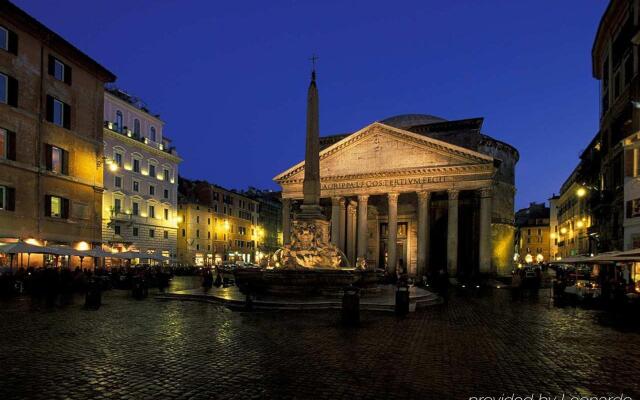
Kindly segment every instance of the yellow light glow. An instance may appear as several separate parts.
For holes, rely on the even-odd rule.
[[[118,165],[114,163],[110,163],[109,168],[110,171],[114,172],[118,170]]]
[[[132,170],[132,168],[131,164],[125,164],[124,167],[125,170],[130,171]]]
[[[156,178],[159,180],[163,180],[164,178],[165,177],[161,174],[157,174]]]
[[[35,245],[38,246],[42,244],[36,239],[32,238],[29,238],[24,241],[24,242],[31,245]]]
[[[560,233],[563,234],[563,235],[567,233],[567,228],[565,227],[563,227],[560,229]]]
[[[531,254],[527,254],[525,257],[525,262],[529,264],[530,263],[533,261],[533,258]]]
[[[576,195],[579,197],[584,197],[586,194],[586,189],[581,187],[576,190]]]
[[[542,254],[537,254],[536,259],[537,262],[539,263],[544,261],[544,258]]]
[[[85,251],[90,249],[90,244],[85,241],[79,241],[75,248],[76,250]]]
[[[143,170],[145,169],[141,170],[141,174],[147,176],[148,176],[149,172],[148,174],[148,170]]]
[[[176,219],[177,223],[182,223],[183,221],[183,220],[182,216],[177,216]]]
[[[141,212],[140,215],[142,217],[147,217],[147,213]]]
[[[578,228],[582,228],[584,225],[583,221],[577,221],[576,225]]]
[[[550,236],[551,239],[555,239],[557,235],[555,234],[557,233],[551,233]]]

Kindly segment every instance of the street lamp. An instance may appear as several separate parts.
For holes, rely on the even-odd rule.
[[[585,188],[583,187],[581,187],[577,189],[576,192],[577,197],[581,198],[585,196],[587,192]]]

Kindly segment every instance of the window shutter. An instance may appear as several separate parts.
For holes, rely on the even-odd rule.
[[[49,195],[45,195],[45,215],[46,217],[50,217],[51,215],[51,196]]]
[[[66,83],[69,85],[71,85],[72,81],[72,69],[69,65],[65,64],[65,68],[64,81]]]
[[[6,195],[6,199],[5,210],[10,211],[15,211],[15,188],[7,187],[5,187]]]
[[[7,159],[11,160],[16,161],[16,136],[15,132],[10,131],[6,131],[7,133]]]
[[[14,78],[10,76],[8,76],[8,104],[14,107],[18,107],[18,81]]]
[[[46,170],[51,171],[52,169],[52,146],[48,144],[45,144],[45,162]]]
[[[71,112],[69,104],[63,103],[63,114],[64,112],[63,119],[63,127],[67,129],[70,129],[70,117]]]
[[[68,167],[69,161],[69,152],[63,150],[62,153],[62,173],[65,175],[69,175]]]
[[[8,51],[16,55],[18,54],[18,37],[16,33],[12,31],[7,31],[9,32],[8,37]]]
[[[52,76],[56,75],[55,74],[55,58],[50,54],[49,53],[48,60],[48,74]]]
[[[633,167],[634,159],[634,151],[635,150],[631,149],[629,150],[625,150],[624,155],[624,176],[627,177],[633,177],[634,175]]]
[[[62,218],[65,219],[69,219],[70,203],[69,199],[63,198],[62,201]]]
[[[53,97],[48,95],[46,97],[46,120],[50,122],[53,122]]]

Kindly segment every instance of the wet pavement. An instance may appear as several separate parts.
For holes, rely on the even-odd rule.
[[[550,307],[544,291],[538,300],[512,301],[507,290],[496,290],[486,297],[453,296],[448,304],[431,307],[400,319],[385,313],[362,313],[362,326],[355,330],[339,326],[339,311],[287,312],[232,312],[213,304],[149,299],[135,301],[124,291],[105,292],[103,307],[96,311],[83,310],[81,297],[73,305],[51,309],[35,307],[28,298],[0,303],[0,399],[37,398],[41,399],[144,398],[188,399],[229,398],[446,398],[467,399],[472,396],[545,396],[571,396],[640,395],[640,333],[620,330],[601,323],[599,311]],[[198,285],[188,278],[177,278],[175,283],[181,290]]]

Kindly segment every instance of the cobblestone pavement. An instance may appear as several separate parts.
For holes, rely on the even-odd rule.
[[[59,399],[120,398],[142,399],[271,398],[384,398],[461,399],[482,395],[563,395],[606,395],[624,393],[634,397],[640,394],[640,333],[625,332],[600,324],[598,311],[550,308],[546,299],[513,303],[504,289],[482,298],[454,297],[450,303],[413,314],[404,319],[381,313],[364,313],[360,329],[340,328],[337,312],[275,312],[249,313],[231,312],[211,304],[178,301],[132,300],[125,291],[106,292],[103,307],[97,311],[83,310],[80,298],[72,305],[51,310],[34,308],[28,299],[0,303],[0,399],[25,398]]]

